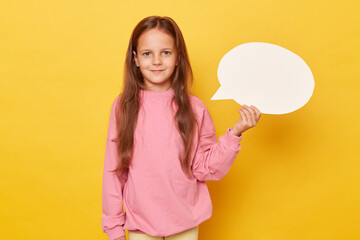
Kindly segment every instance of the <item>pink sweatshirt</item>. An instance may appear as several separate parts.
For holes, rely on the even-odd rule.
[[[117,135],[115,117],[115,109],[119,96],[114,100],[110,115],[103,173],[102,198],[102,215],[101,220],[102,230],[107,233],[110,240],[118,238],[125,235],[124,229],[139,233],[146,233],[153,236],[169,236],[193,228],[211,217],[212,213],[212,203],[205,180],[219,180],[227,174],[241,147],[239,143],[243,136],[234,136],[228,128],[225,134],[217,139],[212,119],[209,112],[203,102],[196,96],[189,94],[192,106],[200,125],[195,134],[191,159],[192,178],[188,180],[181,168],[179,157],[183,149],[182,140],[176,128],[170,104],[170,100],[174,94],[174,89],[161,92],[145,91],[141,89],[139,98],[142,102],[139,112],[134,138],[135,142],[132,163],[127,172],[122,177],[109,171],[115,169],[119,157],[116,148]],[[122,210],[124,202],[125,212]]]

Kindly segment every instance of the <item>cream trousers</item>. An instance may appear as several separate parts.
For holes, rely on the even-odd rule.
[[[128,236],[129,240],[198,240],[198,238],[199,226],[187,230],[173,235],[163,237],[151,236],[147,234],[143,234],[135,233],[128,231]]]

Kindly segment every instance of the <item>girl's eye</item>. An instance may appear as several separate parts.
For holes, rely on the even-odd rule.
[[[172,53],[169,51],[164,51],[163,53],[166,55],[170,55]],[[149,56],[150,54],[150,52],[144,52],[143,55],[145,56]]]

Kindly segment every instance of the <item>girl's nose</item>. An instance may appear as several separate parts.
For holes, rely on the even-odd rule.
[[[153,64],[161,64],[161,60],[162,62],[161,57],[162,56],[157,55],[154,55],[153,60]]]

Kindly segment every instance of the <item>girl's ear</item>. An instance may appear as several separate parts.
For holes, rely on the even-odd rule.
[[[138,68],[139,66],[138,59],[135,51],[133,51],[135,63]]]

